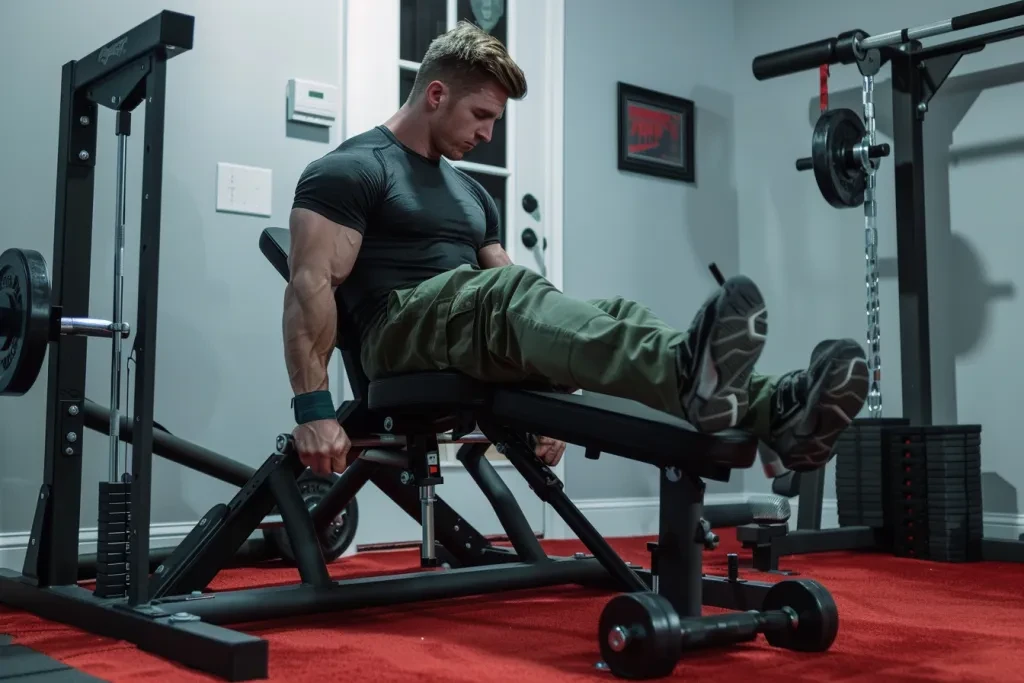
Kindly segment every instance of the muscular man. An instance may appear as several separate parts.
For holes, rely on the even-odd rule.
[[[337,307],[345,307],[356,328],[342,330],[361,339],[361,363],[370,380],[392,374],[451,369],[489,382],[537,381],[628,398],[680,417],[704,432],[736,427],[750,430],[778,453],[784,465],[796,471],[826,464],[837,436],[860,410],[866,398],[867,368],[862,348],[852,340],[824,341],[813,351],[808,368],[773,377],[752,374],[767,333],[766,309],[755,283],[734,276],[706,300],[686,332],[673,329],[640,304],[622,299],[584,301],[565,295],[536,273],[513,264],[499,242],[500,212],[481,185],[446,161],[460,159],[477,145],[488,142],[508,100],[526,96],[526,78],[500,42],[470,24],[462,23],[430,44],[407,102],[386,123],[348,140],[306,168],[297,185],[291,217],[290,281],[285,293],[283,326],[287,366],[294,393],[295,441],[303,462],[318,473],[343,471],[351,443],[336,419],[326,371],[337,336]],[[536,453],[549,464],[558,463],[566,445],[540,436]]]

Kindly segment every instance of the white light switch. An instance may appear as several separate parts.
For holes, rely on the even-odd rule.
[[[217,211],[237,213],[268,217],[272,216],[272,170],[220,162],[217,171],[217,196],[216,207]]]

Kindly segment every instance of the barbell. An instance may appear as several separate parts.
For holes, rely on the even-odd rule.
[[[0,255],[0,395],[23,395],[32,387],[41,370],[48,344],[63,335],[74,336],[113,337],[116,325],[109,321],[91,318],[60,317],[60,309],[51,306],[51,288],[45,259],[39,252],[28,249],[9,248]],[[126,323],[118,326],[121,337],[129,337],[131,327]]]
[[[890,156],[890,146],[886,143],[871,145],[862,118],[854,111],[846,107],[824,111],[816,122],[812,135],[811,156],[798,159],[795,166],[798,171],[812,170],[820,192],[827,202],[835,208],[857,207],[863,204],[868,173],[875,159]]]

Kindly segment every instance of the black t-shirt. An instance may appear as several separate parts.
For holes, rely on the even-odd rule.
[[[499,215],[495,202],[477,181],[444,160],[429,160],[406,147],[383,125],[348,140],[307,167],[297,183],[293,207],[311,210],[336,223],[362,233],[362,246],[350,275],[336,291],[336,299],[356,326],[359,339],[385,310],[388,295],[393,290],[413,287],[429,278],[466,264],[479,268],[478,251],[484,246],[499,242]]]

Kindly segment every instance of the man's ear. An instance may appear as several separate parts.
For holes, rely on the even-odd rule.
[[[439,108],[445,98],[449,96],[449,92],[447,86],[440,81],[434,80],[427,85],[424,96],[426,104],[429,110],[433,111]]]

